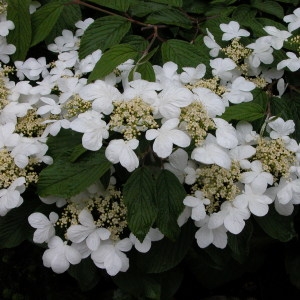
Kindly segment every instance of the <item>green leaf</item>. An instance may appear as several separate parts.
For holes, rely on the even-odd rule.
[[[138,253],[135,258],[138,267],[145,272],[150,273],[161,273],[169,270],[173,268],[179,264],[186,255],[192,244],[194,240],[195,228],[193,222],[189,221],[182,227],[179,235],[175,242],[165,238],[160,241],[152,243],[150,251],[144,254]]]
[[[142,78],[143,79],[151,82],[155,82],[156,79],[152,64],[150,62],[146,62],[137,66],[136,72],[139,72],[141,74]]]
[[[179,67],[179,68],[186,67],[195,67],[201,63],[203,62],[203,56],[201,56],[198,52],[197,48],[193,45],[185,41],[174,39],[170,39],[162,44],[161,50],[162,54],[163,63],[165,63],[169,61],[172,61],[176,63]]]
[[[253,216],[256,221],[260,226],[269,236],[282,242],[286,242],[292,239],[296,234],[294,227],[293,220],[293,216],[283,216],[277,213],[277,212],[273,206],[269,206],[269,211],[267,215],[263,217],[259,217]]]
[[[74,162],[82,155],[88,151],[88,150],[83,147],[82,144],[80,144],[75,146],[70,154],[69,158],[70,162]]]
[[[127,35],[122,40],[122,42],[123,44],[127,44],[131,46],[138,52],[142,52],[146,49],[149,44],[147,40],[145,40],[142,36],[134,35]]]
[[[156,197],[157,205],[159,208],[158,215],[156,220],[156,224],[160,231],[167,237],[172,240],[175,240],[180,232],[177,220],[184,208],[183,201],[186,195],[185,189],[183,187],[176,176],[168,170],[162,170],[159,175],[156,182]]]
[[[10,31],[8,37],[7,35],[7,40],[8,44],[12,44],[16,47],[16,51],[11,57],[13,61],[20,60],[25,60],[30,44],[32,31],[31,26],[31,20],[29,10],[29,6],[31,1],[27,0],[9,0],[8,3],[7,16],[7,20],[11,20],[15,26],[14,30]]]
[[[133,16],[142,17],[143,17],[153,12],[159,11],[167,8],[167,6],[163,4],[155,3],[151,2],[139,1],[133,5],[131,5],[130,10],[130,11]]]
[[[103,52],[112,46],[118,44],[129,30],[132,24],[125,18],[117,16],[107,16],[98,19],[89,26],[82,37],[79,50],[79,54],[80,60],[100,48]]]
[[[128,226],[131,231],[140,241],[143,241],[150,228],[153,224],[156,218],[158,213],[157,208],[155,201],[155,186],[154,181],[150,172],[146,167],[141,167],[133,172],[130,177],[125,184],[123,189],[124,201],[127,207],[128,212],[127,215]]]
[[[226,110],[222,115],[221,118],[222,118],[227,121],[236,120],[242,120],[251,122],[252,121],[257,120],[263,117],[264,117],[265,112],[263,108],[263,107],[258,104],[250,102],[245,102],[247,103],[242,103],[235,105],[229,106]]]
[[[151,13],[147,18],[145,22],[147,23],[154,24],[164,24],[173,25],[189,29],[193,26],[191,22],[183,13],[176,9],[168,8],[170,9],[166,9]]]
[[[9,211],[4,217],[0,217],[0,249],[5,248],[10,248],[15,247],[22,243],[26,239],[31,237],[33,230],[28,222],[28,216],[35,211],[35,208],[40,205],[40,201],[31,195],[27,198],[24,193],[22,196],[24,201],[22,205]]]
[[[71,152],[69,151],[55,159],[53,164],[43,169],[39,176],[38,187],[38,194],[43,197],[46,197],[50,195],[66,198],[76,195],[81,192],[99,179],[105,174],[112,164],[107,160],[103,149],[101,149],[95,153],[90,151],[81,156],[76,162],[72,163],[69,158]]]
[[[252,4],[252,7],[256,8],[261,11],[275,16],[281,19],[283,19],[284,15],[284,11],[283,8],[278,2],[274,1],[263,1],[265,2],[259,1],[252,1],[251,6]]]
[[[183,1],[181,0],[152,0],[150,1],[155,2],[165,4],[176,7],[182,7],[183,3]]]
[[[94,80],[100,79],[106,76],[112,72],[115,68],[129,59],[135,59],[138,55],[138,53],[135,48],[130,45],[126,44],[120,44],[112,47],[106,52],[103,54],[101,58],[97,63],[94,69],[91,73],[88,79],[88,83]]]
[[[270,106],[272,115],[275,115],[280,117],[284,119],[285,120],[293,119],[294,115],[292,110],[293,104],[289,103],[285,98],[272,97],[270,102]]]
[[[33,46],[44,40],[49,34],[54,27],[63,12],[65,1],[57,1],[46,4],[37,10],[32,16],[32,37],[31,46]]]
[[[137,0],[108,0],[110,1],[104,0],[89,0],[89,2],[95,3],[102,6],[110,8],[116,10],[124,12],[126,12],[131,4],[132,4]]]

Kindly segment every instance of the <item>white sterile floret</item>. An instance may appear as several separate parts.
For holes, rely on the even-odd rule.
[[[274,118],[274,120],[270,119],[268,123],[268,129],[270,129],[270,136],[272,139],[276,139],[281,138],[286,142],[288,142],[290,140],[289,135],[295,131],[295,124],[293,120],[289,120],[285,121],[281,118],[279,116],[278,118]]]
[[[217,59],[210,60],[210,65],[212,69],[212,73],[215,77],[216,76],[225,81],[230,81],[232,78],[234,74],[233,70],[234,71],[236,67],[236,64],[232,59],[228,58],[215,58]]]
[[[249,169],[251,165],[249,161],[247,159],[251,157],[256,153],[256,149],[253,147],[249,145],[240,145],[230,150],[229,154],[232,160],[240,162],[239,163],[241,168],[245,169]]]
[[[300,58],[297,57],[295,53],[291,52],[286,52],[286,55],[290,58],[285,60],[284,60],[278,63],[277,68],[279,70],[280,70],[286,67],[291,71],[293,72],[297,71],[300,67]]]
[[[92,71],[94,68],[96,64],[100,59],[102,55],[102,51],[99,49],[98,49],[78,62],[78,65],[76,70],[75,73],[76,76],[81,75],[84,73],[88,73]]]
[[[74,95],[79,93],[82,88],[86,85],[87,79],[83,78],[72,77],[68,77],[66,78],[61,78],[57,80],[57,84],[60,91],[61,92],[59,96],[59,103],[64,103],[68,100]]]
[[[236,128],[237,137],[240,145],[251,144],[257,143],[256,142],[259,137],[259,134],[254,131],[253,130],[253,125],[245,121],[241,121],[237,123]]]
[[[30,14],[32,14],[42,5],[37,1],[32,1],[29,6],[29,10]]]
[[[183,148],[189,146],[191,140],[189,136],[184,132],[178,129],[179,119],[174,118],[168,120],[158,129],[151,129],[147,130],[146,135],[146,140],[151,140],[155,139],[153,146],[154,151],[159,157],[164,158],[168,157],[172,153],[173,145],[176,145]]]
[[[10,59],[9,55],[10,55],[16,52],[16,47],[12,44],[7,44],[6,38],[1,36],[0,37],[0,61],[1,61],[6,64],[10,61]]]
[[[229,123],[223,119],[219,118],[213,118],[213,120],[217,128],[216,131],[216,140],[219,145],[230,150],[238,145],[238,141],[235,128]]]
[[[0,189],[0,216],[4,216],[12,209],[20,206],[23,202],[23,198],[21,196],[21,192],[22,194],[25,190],[25,179],[24,177],[20,177],[16,179],[15,179],[7,189]]]
[[[155,72],[156,77],[156,81],[162,85],[163,87],[167,87],[171,84],[173,86],[181,86],[181,84],[179,78],[179,74],[177,73],[178,65],[173,62],[169,61],[170,62],[167,62],[161,67],[157,65],[154,65],[153,68]]]
[[[211,57],[217,57],[221,48],[216,42],[213,35],[212,35],[210,31],[206,28],[207,34],[207,36],[204,36],[203,40],[205,45],[210,49],[211,49],[209,53]]]
[[[50,205],[55,203],[58,208],[62,207],[67,203],[66,199],[60,197],[54,196],[49,196],[45,197],[39,197],[42,202],[46,204]]]
[[[57,103],[58,101],[58,99],[56,95],[51,96],[53,97],[41,97],[40,99],[42,103],[41,104],[36,113],[36,114],[40,115],[44,115],[50,113],[56,115],[60,114],[61,112],[61,107],[59,103]]]
[[[108,128],[106,122],[102,120],[103,115],[95,111],[89,111],[79,114],[77,118],[70,123],[70,128],[75,131],[84,133],[82,137],[82,143],[83,147],[89,150],[95,151],[99,150],[102,146],[102,140],[107,139],[109,135]]]
[[[185,107],[192,103],[193,99],[193,95],[191,91],[185,88],[177,87],[173,85],[169,85],[169,87],[165,89],[161,92],[158,95],[158,102],[154,104],[153,103],[154,108],[157,108],[160,114],[164,117],[168,119],[174,118],[178,118],[180,115],[181,111],[180,107]]]
[[[55,62],[55,67],[53,67],[50,71],[49,77],[51,82],[55,83],[59,78],[66,77],[73,77],[74,75],[72,71],[70,70],[65,62],[59,60]],[[47,77],[46,78],[49,80]]]
[[[94,22],[94,19],[90,18],[88,18],[82,21],[83,20],[81,20],[75,23],[76,28],[79,28],[76,31],[75,35],[78,37],[82,36],[87,28],[90,27],[88,26]]]
[[[227,230],[224,225],[214,228],[209,228],[208,225],[209,220],[209,216],[206,216],[205,218],[199,221],[195,222],[196,227],[200,227],[195,234],[195,236],[197,243],[200,248],[205,248],[212,244],[216,247],[222,249],[226,248],[228,238],[227,237]]]
[[[6,123],[10,123],[17,124],[17,118],[20,117],[24,117],[27,113],[28,110],[32,108],[32,107],[30,104],[26,103],[10,102],[1,110],[0,111],[0,123],[4,124]]]
[[[222,36],[222,40],[224,41],[228,41],[232,39],[242,37],[242,36],[246,37],[250,35],[250,32],[246,31],[248,30],[240,29],[240,24],[235,21],[230,21],[229,24],[223,24],[225,23],[220,24],[220,28],[224,33]]]
[[[118,140],[111,140],[105,151],[105,155],[108,160],[114,164],[119,163],[124,167],[126,168],[128,172],[131,172],[135,170],[139,165],[139,160],[137,156],[133,150],[135,150],[138,146],[139,142],[137,139],[133,139],[128,141],[125,141],[121,139],[116,139]]]
[[[291,32],[299,28],[300,28],[300,8],[298,8],[293,11],[293,14],[288,15],[283,18],[283,19],[286,23],[290,23],[288,24],[288,28],[289,32]]]
[[[92,252],[91,257],[95,265],[101,269],[105,269],[110,276],[114,276],[120,272],[126,272],[129,267],[129,260],[127,256],[122,252],[127,252],[131,250],[132,246],[132,243],[128,237],[124,239],[119,241],[115,243],[110,240],[104,241],[96,251]]]
[[[84,100],[89,101],[93,101],[92,106],[94,110],[104,114],[109,115],[113,110],[113,106],[112,101],[116,101],[121,99],[121,95],[118,89],[108,84],[105,81],[97,80],[95,82],[87,85],[82,88],[79,92],[79,96]]]
[[[32,87],[31,91],[29,92],[33,95],[42,95],[49,96],[51,93],[56,83],[56,79],[53,81],[51,76],[50,75],[46,77],[41,81],[38,81],[36,86]]]
[[[248,207],[251,213],[257,216],[264,216],[268,213],[269,209],[268,205],[272,203],[273,201],[271,198],[266,195],[262,194],[266,191],[261,189],[261,186],[257,186],[251,185],[251,186],[247,184],[246,183],[244,192],[240,195],[236,196],[235,200],[235,204],[241,201],[245,201],[248,203]]]
[[[67,51],[69,52],[64,52],[59,54],[58,57],[58,61],[62,62],[64,63],[66,68],[71,68],[75,66],[79,59],[78,51]]]
[[[256,87],[254,83],[247,80],[243,77],[241,76],[236,78],[235,78],[230,87],[228,87],[228,92],[223,93],[223,100],[229,101],[230,102],[236,104],[244,102],[249,102],[253,100],[253,96],[251,92]]]
[[[149,232],[147,234],[142,242],[140,242],[136,236],[132,233],[131,232],[129,237],[134,246],[138,252],[145,253],[149,251],[151,247],[151,243],[154,241],[158,241],[162,239],[165,236],[156,228],[150,228]]]
[[[81,225],[71,225],[67,231],[67,235],[68,239],[75,243],[79,243],[85,240],[88,248],[92,251],[97,250],[101,243],[101,241],[109,239],[111,233],[108,229],[104,228],[98,228],[95,224],[92,214],[85,209],[78,214],[78,219]]]
[[[9,30],[13,30],[15,27],[14,23],[6,18],[6,14],[0,14],[0,36],[6,37],[9,33]]]
[[[284,43],[291,35],[291,33],[287,31],[277,29],[276,27],[272,26],[265,26],[263,29],[272,37],[271,41],[271,45],[274,49],[278,50],[282,48]]]
[[[60,132],[61,128],[68,129],[70,128],[70,121],[65,119],[61,119],[63,120],[47,120],[42,123],[43,124],[49,124],[44,131],[42,135],[42,137],[47,137],[50,133],[50,135],[55,136]]]
[[[204,197],[202,192],[198,190],[195,192],[195,196],[196,197],[187,195],[183,201],[183,202],[185,205],[192,208],[191,218],[196,221],[198,221],[204,219],[206,215],[205,205],[206,205],[210,204],[210,200]]]
[[[4,147],[8,147],[8,148],[16,146],[18,142],[20,137],[18,134],[14,133],[15,129],[15,124],[11,123],[7,123],[3,125],[0,125],[0,149]]]
[[[25,102],[31,104],[36,104],[34,103],[38,102],[39,98],[33,97],[32,98],[31,91],[32,87],[29,81],[20,81],[16,83],[12,83],[15,85],[11,86],[10,87],[10,93],[7,98],[8,100],[13,101]],[[31,99],[34,98],[34,100]]]
[[[81,256],[79,252],[74,248],[70,246],[63,242],[61,238],[57,236],[53,236],[49,241],[48,246],[50,248],[45,251],[42,258],[44,266],[52,269],[56,273],[60,274],[64,272],[69,268],[70,264],[74,265],[79,264],[81,260]]]
[[[31,226],[36,229],[34,233],[33,240],[36,243],[41,243],[48,242],[55,234],[55,230],[54,226],[55,224],[58,220],[58,216],[55,212],[51,212],[49,215],[49,220],[44,214],[37,212],[32,214],[28,217],[28,221]]]
[[[196,82],[204,76],[206,72],[206,66],[203,64],[199,64],[196,68],[188,67],[183,67],[184,73],[183,71],[180,75],[180,79],[184,84],[189,83],[193,84],[194,83]]]
[[[217,143],[216,139],[213,135],[209,134],[208,134],[203,145],[194,149],[191,155],[191,158],[199,162],[206,164],[216,164],[224,168],[229,169],[231,165],[231,160],[229,156],[228,150],[222,147]]]
[[[74,36],[72,32],[70,30],[66,30],[66,29],[62,31],[62,36],[59,36],[55,38],[54,43],[48,45],[48,50],[58,53],[70,51],[74,50],[78,50],[79,46],[79,41],[78,37]]]

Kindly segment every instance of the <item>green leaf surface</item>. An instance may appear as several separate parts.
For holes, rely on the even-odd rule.
[[[51,2],[46,4],[38,9],[32,16],[32,35],[31,46],[33,46],[44,40],[49,34],[54,27],[63,12],[64,8],[65,1],[57,1]]]
[[[195,67],[201,63],[202,63],[205,58],[199,54],[197,48],[193,45],[185,41],[174,39],[170,39],[162,44],[161,50],[163,62],[165,63],[169,61],[172,61],[176,63],[179,67],[179,68],[186,67]]]
[[[256,8],[261,11],[277,17],[281,19],[283,19],[284,15],[284,11],[283,8],[278,2],[274,1],[261,1],[257,0],[251,2],[252,7]]]
[[[127,44],[131,46],[138,52],[142,52],[146,49],[149,44],[147,40],[145,40],[142,36],[136,35],[126,35],[122,40],[122,44]]]
[[[126,44],[120,44],[112,47],[106,52],[105,52],[101,58],[97,63],[94,69],[91,73],[88,79],[88,82],[99,79],[103,78],[112,72],[115,68],[129,59],[135,59],[138,55],[138,53],[135,48],[130,45]]]
[[[108,0],[110,1],[104,0],[90,0],[88,1],[97,4],[101,6],[107,7],[118,11],[126,12],[131,4],[135,2],[137,0]]]
[[[55,159],[53,164],[43,169],[39,176],[38,187],[38,194],[43,197],[46,197],[51,195],[66,198],[76,195],[81,192],[95,182],[109,170],[111,163],[106,159],[104,151],[101,149],[95,153],[90,151],[84,154],[75,163],[71,162],[69,158],[71,152],[66,152],[65,155],[62,155]]]
[[[177,220],[184,208],[183,201],[186,195],[185,189],[183,187],[176,176],[168,170],[162,170],[159,175],[156,181],[156,198],[157,204],[159,208],[158,215],[156,220],[156,224],[160,231],[167,237],[172,240],[175,240],[180,232],[180,229],[177,223]]]
[[[152,0],[150,1],[155,2],[165,4],[176,7],[182,7],[183,3],[183,0]]]
[[[79,50],[79,54],[80,60],[100,48],[103,52],[112,46],[118,44],[129,30],[132,24],[125,18],[117,16],[107,16],[98,19],[93,22],[86,30],[83,36],[82,36]]]
[[[8,3],[7,15],[7,19],[13,22],[15,26],[14,30],[10,30],[7,39],[8,44],[13,44],[16,48],[16,52],[10,56],[13,61],[20,60],[25,60],[28,50],[29,50],[32,32],[31,25],[31,19],[29,11],[29,6],[31,1],[27,0],[9,0]]]
[[[147,23],[154,24],[164,24],[173,25],[189,29],[189,28],[193,27],[191,22],[183,13],[176,9],[169,8],[151,13],[147,18],[145,22]]]
[[[150,228],[153,224],[157,216],[157,206],[155,202],[155,184],[151,174],[149,170],[145,167],[141,167],[133,172],[130,177],[125,184],[123,189],[124,201],[127,207],[128,212],[127,215],[128,226],[132,233],[141,241],[143,241]]]
[[[259,217],[253,216],[256,221],[260,226],[269,236],[282,242],[286,242],[292,239],[296,234],[294,227],[293,220],[293,216],[283,216],[277,213],[277,212],[273,206],[269,206],[269,211],[267,215],[263,217]]]
[[[143,79],[151,82],[155,82],[156,79],[154,70],[152,64],[150,62],[146,62],[137,66],[136,72],[139,72],[141,74],[142,78]]]
[[[139,1],[138,2],[132,5],[131,4],[130,11],[133,16],[142,17],[143,17],[153,12],[159,11],[167,8],[167,6],[163,4],[155,3],[151,2]]]
[[[251,122],[252,121],[257,120],[263,117],[264,117],[265,112],[263,108],[263,107],[258,104],[250,102],[245,102],[247,103],[242,103],[235,105],[230,106],[226,108],[226,111],[222,114],[221,118],[222,118],[227,121],[236,120],[242,120]]]

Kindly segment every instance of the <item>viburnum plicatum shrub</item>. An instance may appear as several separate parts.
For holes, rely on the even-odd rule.
[[[299,48],[300,8],[286,4],[284,8],[276,2],[273,8],[258,2],[225,8],[210,3],[209,9],[189,1],[104,1],[100,0],[82,1],[59,0],[51,1],[8,0],[0,2],[0,179],[0,239],[3,247],[14,247],[27,238],[46,247],[42,258],[43,264],[57,273],[63,273],[72,265],[82,264],[88,260],[112,276],[131,270],[131,265],[150,273],[160,273],[173,268],[183,259],[191,246],[198,251],[209,246],[229,250],[237,257],[243,256],[253,232],[253,223],[257,223],[271,237],[286,241],[295,235],[290,225],[295,205],[300,203],[300,177],[299,119],[297,109],[299,105],[299,83],[294,73],[300,69]],[[265,12],[269,17],[261,17]]]

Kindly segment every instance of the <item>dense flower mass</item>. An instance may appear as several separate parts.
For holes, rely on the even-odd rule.
[[[248,108],[255,102],[255,95],[259,93],[269,96],[274,85],[282,86],[283,68],[294,72],[300,68],[298,53],[286,52],[288,58],[277,61],[277,68],[272,67],[276,51],[280,50],[287,39],[293,39],[292,32],[299,28],[299,8],[283,19],[288,25],[287,30],[280,30],[272,26],[263,27],[266,35],[248,43],[249,32],[234,21],[219,26],[223,44],[219,46],[209,29],[203,40],[211,56],[208,67],[200,61],[198,66],[179,69],[175,62],[167,62],[162,66],[154,66],[155,82],[144,80],[137,71],[132,76],[136,64],[131,60],[124,62],[104,78],[91,82],[86,79],[102,56],[102,52],[97,50],[80,60],[78,50],[82,35],[93,20],[77,20],[75,33],[66,29],[47,46],[55,61],[48,61],[48,57],[32,58],[12,63],[9,56],[16,52],[16,47],[8,43],[6,37],[15,25],[6,18],[6,6],[0,2],[0,142],[0,216],[4,216],[23,203],[22,193],[38,183],[41,169],[48,170],[58,161],[70,160],[73,168],[77,162],[88,164],[85,168],[94,170],[99,155],[102,161],[92,175],[104,170],[100,178],[81,188],[81,177],[78,181],[78,194],[62,198],[60,193],[41,192],[42,203],[55,204],[50,213],[32,212],[28,218],[29,224],[36,229],[32,240],[36,243],[47,243],[48,247],[43,256],[43,264],[57,273],[65,272],[71,264],[76,264],[89,256],[97,267],[105,270],[112,276],[128,270],[130,263],[126,253],[134,246],[137,251],[144,253],[150,251],[151,243],[169,237],[167,231],[159,220],[147,215],[138,219],[139,207],[129,199],[146,202],[145,209],[151,211],[152,205],[144,193],[152,193],[151,179],[160,180],[160,170],[167,170],[184,192],[178,211],[174,207],[175,227],[182,227],[190,217],[197,228],[195,236],[198,246],[203,249],[211,244],[219,248],[226,248],[228,234],[240,234],[251,215],[261,217],[267,215],[272,202],[280,215],[292,214],[295,205],[299,204],[300,180],[300,150],[298,142],[291,137],[295,129],[294,121],[271,115],[269,109],[259,117],[264,119],[261,128],[255,130],[248,117],[228,118],[225,114],[232,108],[250,104]],[[65,154],[61,159],[53,149],[49,149],[60,135],[67,132],[76,139],[79,135],[81,144],[63,145]],[[137,171],[146,170],[153,173],[143,182],[146,172],[139,178],[134,177]],[[134,193],[130,189],[134,180],[140,184],[136,189],[143,191]],[[284,83],[277,98],[281,97],[285,90]],[[76,180],[76,170],[71,175]],[[138,221],[143,225],[140,231]]]

